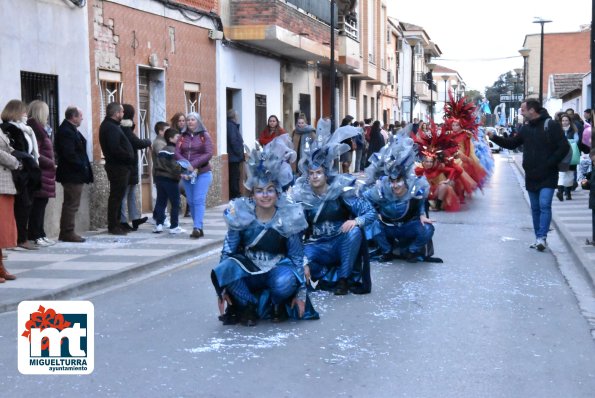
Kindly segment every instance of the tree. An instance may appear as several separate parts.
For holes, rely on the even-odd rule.
[[[475,90],[468,90],[465,92],[465,96],[467,97],[468,102],[472,102],[476,104],[482,101],[483,96],[479,91]]]
[[[499,76],[498,80],[490,87],[486,87],[486,92],[485,97],[487,98],[490,105],[490,109],[493,110],[496,106],[500,104],[500,95],[504,94],[508,94],[508,91],[515,92],[515,85],[512,74],[510,71]]]

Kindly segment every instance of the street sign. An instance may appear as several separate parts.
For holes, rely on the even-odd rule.
[[[523,94],[509,95],[505,94],[501,94],[500,97],[500,102],[510,102],[523,101]]]

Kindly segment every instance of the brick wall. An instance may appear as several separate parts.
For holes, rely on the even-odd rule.
[[[177,3],[183,4],[188,6],[207,11],[212,11],[217,12],[218,8],[218,1],[216,0],[177,0]]]
[[[277,0],[231,0],[231,25],[276,25],[296,33],[307,33],[309,39],[319,43],[329,42],[330,38],[329,26],[309,16],[304,13]]]
[[[586,73],[591,70],[590,61],[590,31],[578,32],[547,34],[544,35],[544,70],[543,93],[547,92],[548,79],[551,74],[570,73]],[[539,64],[539,58],[535,59]]]
[[[216,65],[215,42],[208,38],[208,30],[186,23],[180,22],[101,0],[90,0],[88,3],[93,12],[89,13],[90,43],[90,53],[93,76],[91,82],[92,110],[86,112],[87,118],[92,118],[93,132],[93,153],[96,181],[92,189],[92,201],[91,208],[102,209],[107,201],[108,190],[101,162],[101,153],[98,136],[100,121],[100,98],[97,77],[97,68],[106,69],[120,72],[123,84],[123,102],[132,104],[137,108],[137,81],[139,65],[149,65],[149,55],[156,54],[159,59],[159,67],[165,68],[165,112],[168,120],[175,112],[185,112],[184,82],[200,83],[202,97],[201,116],[213,140],[216,152],[219,131],[216,122]],[[214,177],[208,200],[209,205],[219,204],[221,199],[220,192],[221,171],[219,167],[213,167]],[[99,210],[91,221],[94,228],[104,226],[105,212]],[[175,29],[175,52],[172,52],[169,31],[170,26]],[[195,0],[205,6],[216,4],[215,0]],[[213,161],[214,166],[220,164],[216,153]],[[167,67],[162,63],[167,58]]]

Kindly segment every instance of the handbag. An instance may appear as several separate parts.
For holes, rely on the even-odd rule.
[[[573,141],[569,140],[569,143],[572,150],[572,156],[570,161],[570,165],[578,165],[580,161],[580,151],[577,144]]]

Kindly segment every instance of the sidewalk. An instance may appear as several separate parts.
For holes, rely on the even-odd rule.
[[[591,211],[588,206],[589,191],[582,190],[579,186],[572,194],[572,200],[560,202],[555,195],[552,204],[552,223],[554,228],[557,229],[561,238],[567,245],[570,251],[576,258],[590,278],[589,282],[591,286],[595,286],[595,247],[590,245],[586,245],[586,239],[592,240],[592,228]],[[522,153],[516,153],[506,154],[504,153],[499,156],[510,156],[524,178],[524,171],[522,168]]]
[[[181,263],[221,246],[227,230],[222,214],[225,205],[207,209],[204,219],[204,238],[192,239],[188,237],[192,229],[191,218],[180,218],[180,226],[189,232],[173,236],[166,231],[159,234],[152,233],[153,225],[146,223],[140,226],[139,230],[124,236],[109,235],[106,230],[82,235],[88,240],[83,243],[73,243],[59,242],[53,246],[34,251],[20,250],[2,250],[8,257],[5,263],[8,270],[17,276],[16,280],[0,284],[0,313],[15,310],[22,300],[55,300],[73,294],[101,288],[136,274],[149,272],[168,264]]]

